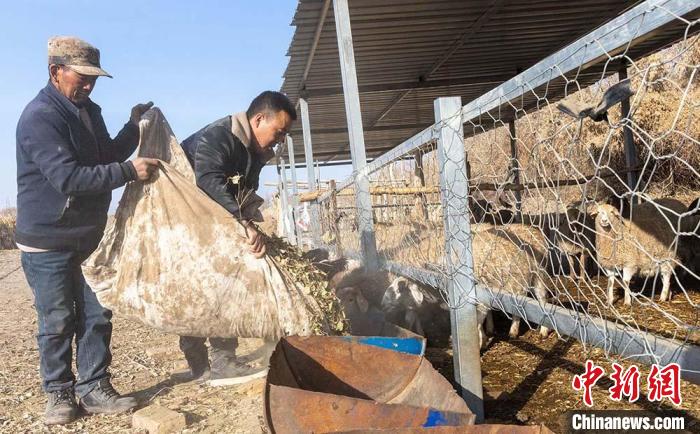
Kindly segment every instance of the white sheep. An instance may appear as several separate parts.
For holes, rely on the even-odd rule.
[[[387,289],[382,300],[382,310],[389,320],[394,320],[398,324],[414,332],[427,337],[441,335],[445,332],[449,333],[449,308],[440,298],[435,296],[430,290],[403,277],[396,277]],[[477,308],[477,321],[480,345],[483,349],[487,341],[486,334],[493,334],[493,323],[491,311],[480,305]],[[486,332],[483,326],[486,321]]]
[[[631,298],[629,284],[632,277],[636,274],[653,277],[660,273],[662,277],[662,289],[659,301],[667,301],[670,296],[671,276],[679,262],[679,256],[677,252],[677,240],[675,228],[679,227],[678,215],[660,212],[651,202],[634,207],[630,219],[624,219],[616,208],[607,204],[598,205],[595,219],[596,235],[596,251],[599,265],[605,272],[608,277],[607,303],[612,305],[614,280],[617,271],[622,270],[623,287],[625,292],[624,305],[631,306]]]
[[[383,311],[390,314],[396,313],[404,318],[397,318],[402,320],[402,326],[420,335],[425,335],[421,321],[417,310],[422,306],[426,298],[426,294],[424,294],[416,284],[403,277],[397,277],[391,283],[384,293],[382,298],[381,307]]]
[[[487,287],[503,289],[517,295],[523,294],[532,291],[537,299],[542,303],[546,302],[548,294],[546,284],[548,277],[544,270],[543,263],[546,259],[547,249],[547,240],[540,232],[533,228],[517,224],[513,224],[505,227],[486,229],[477,228],[473,235],[472,244],[475,277],[478,282]],[[509,333],[510,337],[516,337],[518,333],[520,324],[520,317],[514,313]],[[546,337],[549,332],[548,327],[540,326],[540,335]],[[487,318],[482,314],[482,320]]]
[[[595,251],[595,219],[589,214],[575,207],[570,207],[567,211],[554,234],[554,239],[558,249],[566,255],[569,260],[570,268],[570,276],[572,280],[576,280],[575,266],[575,262],[579,262],[579,279],[582,280],[586,277],[586,268],[587,258],[593,255]]]

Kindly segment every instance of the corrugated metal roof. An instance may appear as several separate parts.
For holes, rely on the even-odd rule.
[[[618,15],[639,2],[614,0],[582,0],[578,2],[565,2],[558,0],[381,0],[349,0],[349,8],[367,154],[368,158],[376,157],[434,122],[433,100],[441,96],[461,96],[463,104],[467,103]],[[292,24],[297,27],[288,51],[289,60],[282,89],[295,102],[301,96],[306,96],[309,107],[314,154],[319,161],[349,160],[349,149],[334,19],[331,0],[300,0]],[[681,36],[679,23],[661,29],[630,49],[629,56],[635,58],[665,46]],[[604,74],[601,64],[588,66],[577,82],[584,85],[597,81]],[[304,161],[301,122],[297,122],[292,132],[297,163]],[[563,93],[564,79],[550,84],[547,94],[551,101]],[[321,31],[304,80],[317,31]],[[530,109],[537,101],[531,96],[524,104]],[[606,74],[618,71],[609,66]],[[325,21],[318,27],[325,10]]]

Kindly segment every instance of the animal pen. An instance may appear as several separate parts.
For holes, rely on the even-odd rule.
[[[696,205],[687,204],[700,195],[700,124],[696,116],[700,94],[698,31],[700,0],[533,2],[495,0],[471,2],[439,1],[409,3],[336,0],[301,0],[293,23],[296,27],[283,89],[297,104],[302,123],[277,154],[285,235],[292,243],[326,247],[342,256],[360,258],[367,269],[381,268],[440,290],[450,309],[455,377],[469,406],[479,419],[483,417],[478,311],[495,310],[521,320],[531,328],[540,326],[604,350],[608,359],[680,365],[683,378],[700,384],[699,324],[700,268],[695,268],[700,242]],[[652,228],[640,229],[647,235],[626,239],[639,270],[629,267],[621,252],[602,254],[608,241],[620,239],[622,228],[603,233],[600,227],[615,216],[601,217],[599,205],[608,202],[636,224],[635,213],[654,214]],[[328,189],[317,189],[316,166],[347,162],[348,148],[353,171],[349,179],[330,181]],[[616,288],[628,287],[635,274],[631,305],[607,299],[609,275]],[[308,204],[311,221],[307,235],[295,229],[302,202]],[[308,192],[297,192],[296,168],[304,160]],[[672,301],[659,300],[670,274]]]

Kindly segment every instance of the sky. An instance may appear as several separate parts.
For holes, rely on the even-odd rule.
[[[47,39],[55,35],[79,36],[101,50],[101,66],[115,78],[99,78],[90,98],[100,105],[110,134],[114,136],[128,119],[132,105],[150,100],[160,107],[180,141],[209,123],[226,115],[245,110],[253,98],[264,90],[279,90],[288,60],[286,54],[295,28],[290,26],[296,7],[295,0],[162,1],[124,0],[119,2],[26,0],[18,1],[0,0],[0,51],[5,59],[0,75],[0,209],[16,205],[16,182],[15,133],[17,121],[24,107],[47,84]],[[335,167],[320,171],[322,179],[328,174],[340,180],[350,174],[350,167]],[[277,181],[276,169],[268,166],[261,175],[261,184]],[[113,194],[112,211],[116,208],[121,189]],[[265,198],[274,188],[261,187],[259,194]],[[298,180],[306,180],[306,170],[297,170]]]

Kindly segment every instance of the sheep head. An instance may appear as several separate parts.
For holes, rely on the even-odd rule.
[[[382,308],[386,310],[396,309],[400,307],[408,309],[413,309],[418,307],[424,302],[424,295],[419,289],[417,284],[413,283],[402,277],[398,277],[392,281],[391,285],[387,289],[384,294],[382,300]]]
[[[369,302],[362,294],[360,290],[354,287],[344,287],[336,290],[336,296],[339,300],[344,311],[347,313],[357,312],[366,313],[369,309]]]
[[[596,221],[597,225],[604,229],[611,229],[617,221],[624,225],[624,223],[619,211],[613,206],[608,204],[599,204],[595,213],[594,214]]]

